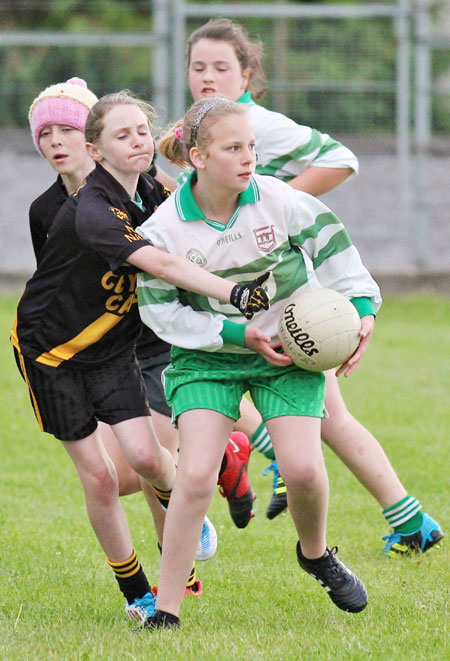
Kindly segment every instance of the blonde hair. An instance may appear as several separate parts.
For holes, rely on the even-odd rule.
[[[90,143],[94,143],[99,139],[104,127],[104,119],[106,115],[114,106],[121,105],[133,105],[139,108],[146,116],[150,132],[153,134],[156,128],[157,113],[151,104],[141,99],[129,90],[125,89],[118,92],[105,95],[96,102],[91,109],[87,118],[85,130],[86,141]]]
[[[193,146],[197,146],[200,150],[205,150],[212,141],[210,130],[215,123],[230,114],[246,115],[247,111],[244,105],[229,100],[221,96],[198,100],[188,109],[183,119],[175,122],[162,137],[158,143],[158,148],[161,154],[170,161],[182,168],[193,166],[190,157],[190,151]]]
[[[250,74],[248,88],[254,98],[260,98],[264,96],[267,90],[265,83],[266,78],[261,62],[263,55],[263,48],[261,40],[251,40],[243,26],[228,19],[224,18],[219,18],[210,20],[191,34],[187,42],[187,61],[188,67],[190,66],[192,50],[195,43],[202,39],[221,41],[227,42],[231,44],[234,50],[242,71],[246,69],[250,69]]]

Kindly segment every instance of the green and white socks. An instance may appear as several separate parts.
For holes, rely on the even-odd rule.
[[[420,529],[422,523],[423,517],[421,510],[422,506],[417,499],[409,495],[391,506],[383,510],[383,515],[391,527],[397,532],[404,534],[410,534]]]
[[[271,461],[275,459],[275,456],[271,440],[265,424],[262,422],[253,434],[249,438],[252,448],[263,454],[267,458],[271,460]]]

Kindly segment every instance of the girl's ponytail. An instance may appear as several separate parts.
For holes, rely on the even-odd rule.
[[[179,120],[173,125],[167,131],[159,140],[157,146],[159,151],[167,160],[184,169],[191,165],[189,158],[189,145],[187,148],[183,140],[183,133],[184,131],[183,120]]]

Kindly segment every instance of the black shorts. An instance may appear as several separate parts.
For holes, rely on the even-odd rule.
[[[41,430],[52,434],[60,440],[69,441],[83,439],[95,431],[99,420],[111,425],[133,418],[150,415],[147,400],[145,386],[138,363],[134,356],[121,357],[92,368],[81,370],[66,367],[62,365],[56,368],[48,366],[22,356],[15,349],[16,361],[29,389],[30,398]]]
[[[149,404],[150,408],[159,413],[171,418],[172,412],[166,401],[164,390],[161,379],[162,372],[170,362],[170,350],[161,354],[138,360],[144,380]]]

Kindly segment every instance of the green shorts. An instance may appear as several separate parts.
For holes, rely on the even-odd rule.
[[[173,412],[174,419],[187,410],[198,409],[209,409],[217,411],[235,420],[240,417],[239,404],[243,395],[248,391],[264,421],[281,416],[293,415],[298,416],[323,417],[324,412],[325,379],[323,373],[306,371],[293,365],[288,367],[279,367],[271,365],[259,354],[212,353],[203,351],[187,350],[174,347],[171,353],[171,363],[164,372],[165,389],[166,399]]]

